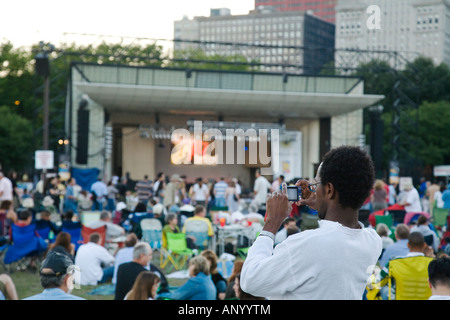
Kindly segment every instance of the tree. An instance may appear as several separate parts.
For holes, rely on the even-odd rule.
[[[241,71],[249,71],[257,69],[257,63],[254,61],[249,61],[245,56],[236,54],[237,55],[219,55],[221,54],[207,55],[202,49],[193,49],[191,50],[179,50],[175,52],[173,61],[168,64],[168,67],[196,69],[218,70]],[[256,66],[251,66],[253,62]]]
[[[419,125],[418,129],[419,145],[419,155],[424,165],[435,165],[450,164],[450,137],[447,133],[450,126],[450,101],[444,101],[432,102],[425,102],[420,106],[418,111]]]
[[[32,141],[33,133],[30,121],[12,111],[9,106],[1,106],[0,109],[0,158],[2,169],[6,171],[11,169],[22,170],[28,165],[28,160],[29,158],[28,153],[32,146]]]

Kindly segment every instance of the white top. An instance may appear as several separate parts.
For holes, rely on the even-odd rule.
[[[406,196],[405,201],[411,205],[405,206],[405,211],[408,212],[422,212],[422,208],[418,191],[414,188],[412,188],[412,189],[406,192]]]
[[[258,202],[260,204],[266,203],[267,195],[268,195],[268,191],[271,187],[271,185],[268,180],[264,177],[263,176],[259,176],[255,181],[254,188],[255,195],[254,200]]]
[[[96,220],[98,221],[94,221],[88,225],[89,228],[93,228],[94,229],[99,228],[105,225],[107,226],[106,229],[106,241],[108,241],[125,234],[125,233],[124,229],[120,226],[111,222],[109,222],[102,220]]]
[[[450,300],[450,295],[433,295],[427,300]]]
[[[4,178],[0,179],[0,192],[4,192],[0,195],[0,201],[9,200],[13,201],[13,188],[12,183],[10,179],[6,177],[2,177]]]
[[[358,300],[362,299],[366,284],[382,250],[382,240],[373,229],[365,228],[360,223],[361,229],[353,229],[345,227],[338,223],[326,220],[321,220],[317,229],[303,231],[287,238],[273,249],[273,242],[269,237],[259,236],[250,248],[241,273],[241,286],[244,291],[256,296],[267,297],[271,299],[289,299],[338,300],[349,299]]]
[[[102,263],[107,266],[114,262],[114,258],[103,246],[96,244],[92,242],[89,242],[80,246],[76,254],[75,260],[75,264],[80,268],[81,274],[81,285],[97,285],[97,283],[103,276]]]
[[[207,197],[208,197],[209,191],[208,187],[206,184],[202,184],[202,187],[198,186],[200,185],[196,183],[193,187],[194,199],[197,201],[206,201]]]

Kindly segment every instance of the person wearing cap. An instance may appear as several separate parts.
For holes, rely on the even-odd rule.
[[[40,280],[41,284],[44,289],[43,292],[23,299],[24,300],[87,300],[85,299],[71,294],[71,290],[73,289],[75,276],[76,266],[74,266],[72,260],[65,254],[55,251],[51,251],[43,262],[40,271]]]

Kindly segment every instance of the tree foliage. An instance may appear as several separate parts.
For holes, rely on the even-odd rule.
[[[31,122],[23,117],[12,111],[9,106],[1,106],[0,109],[0,163],[3,170],[9,170],[13,168],[18,170],[22,170],[27,166],[29,157],[28,158],[28,153],[32,146],[32,140],[33,134],[31,124]]]

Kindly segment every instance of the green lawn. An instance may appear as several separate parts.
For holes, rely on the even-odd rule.
[[[24,271],[16,271],[9,274],[15,284],[19,299],[22,299],[42,292],[43,289],[40,283],[40,280],[38,272]],[[95,295],[89,293],[98,286],[81,286],[81,289],[73,289],[72,294],[82,297],[88,300],[113,300],[115,296],[111,295]],[[176,287],[182,285],[187,279],[172,279],[168,278],[169,285]],[[153,264],[159,267],[159,259],[154,258]],[[165,275],[167,276],[172,270],[165,269]],[[4,273],[4,270],[0,268],[0,273]]]

